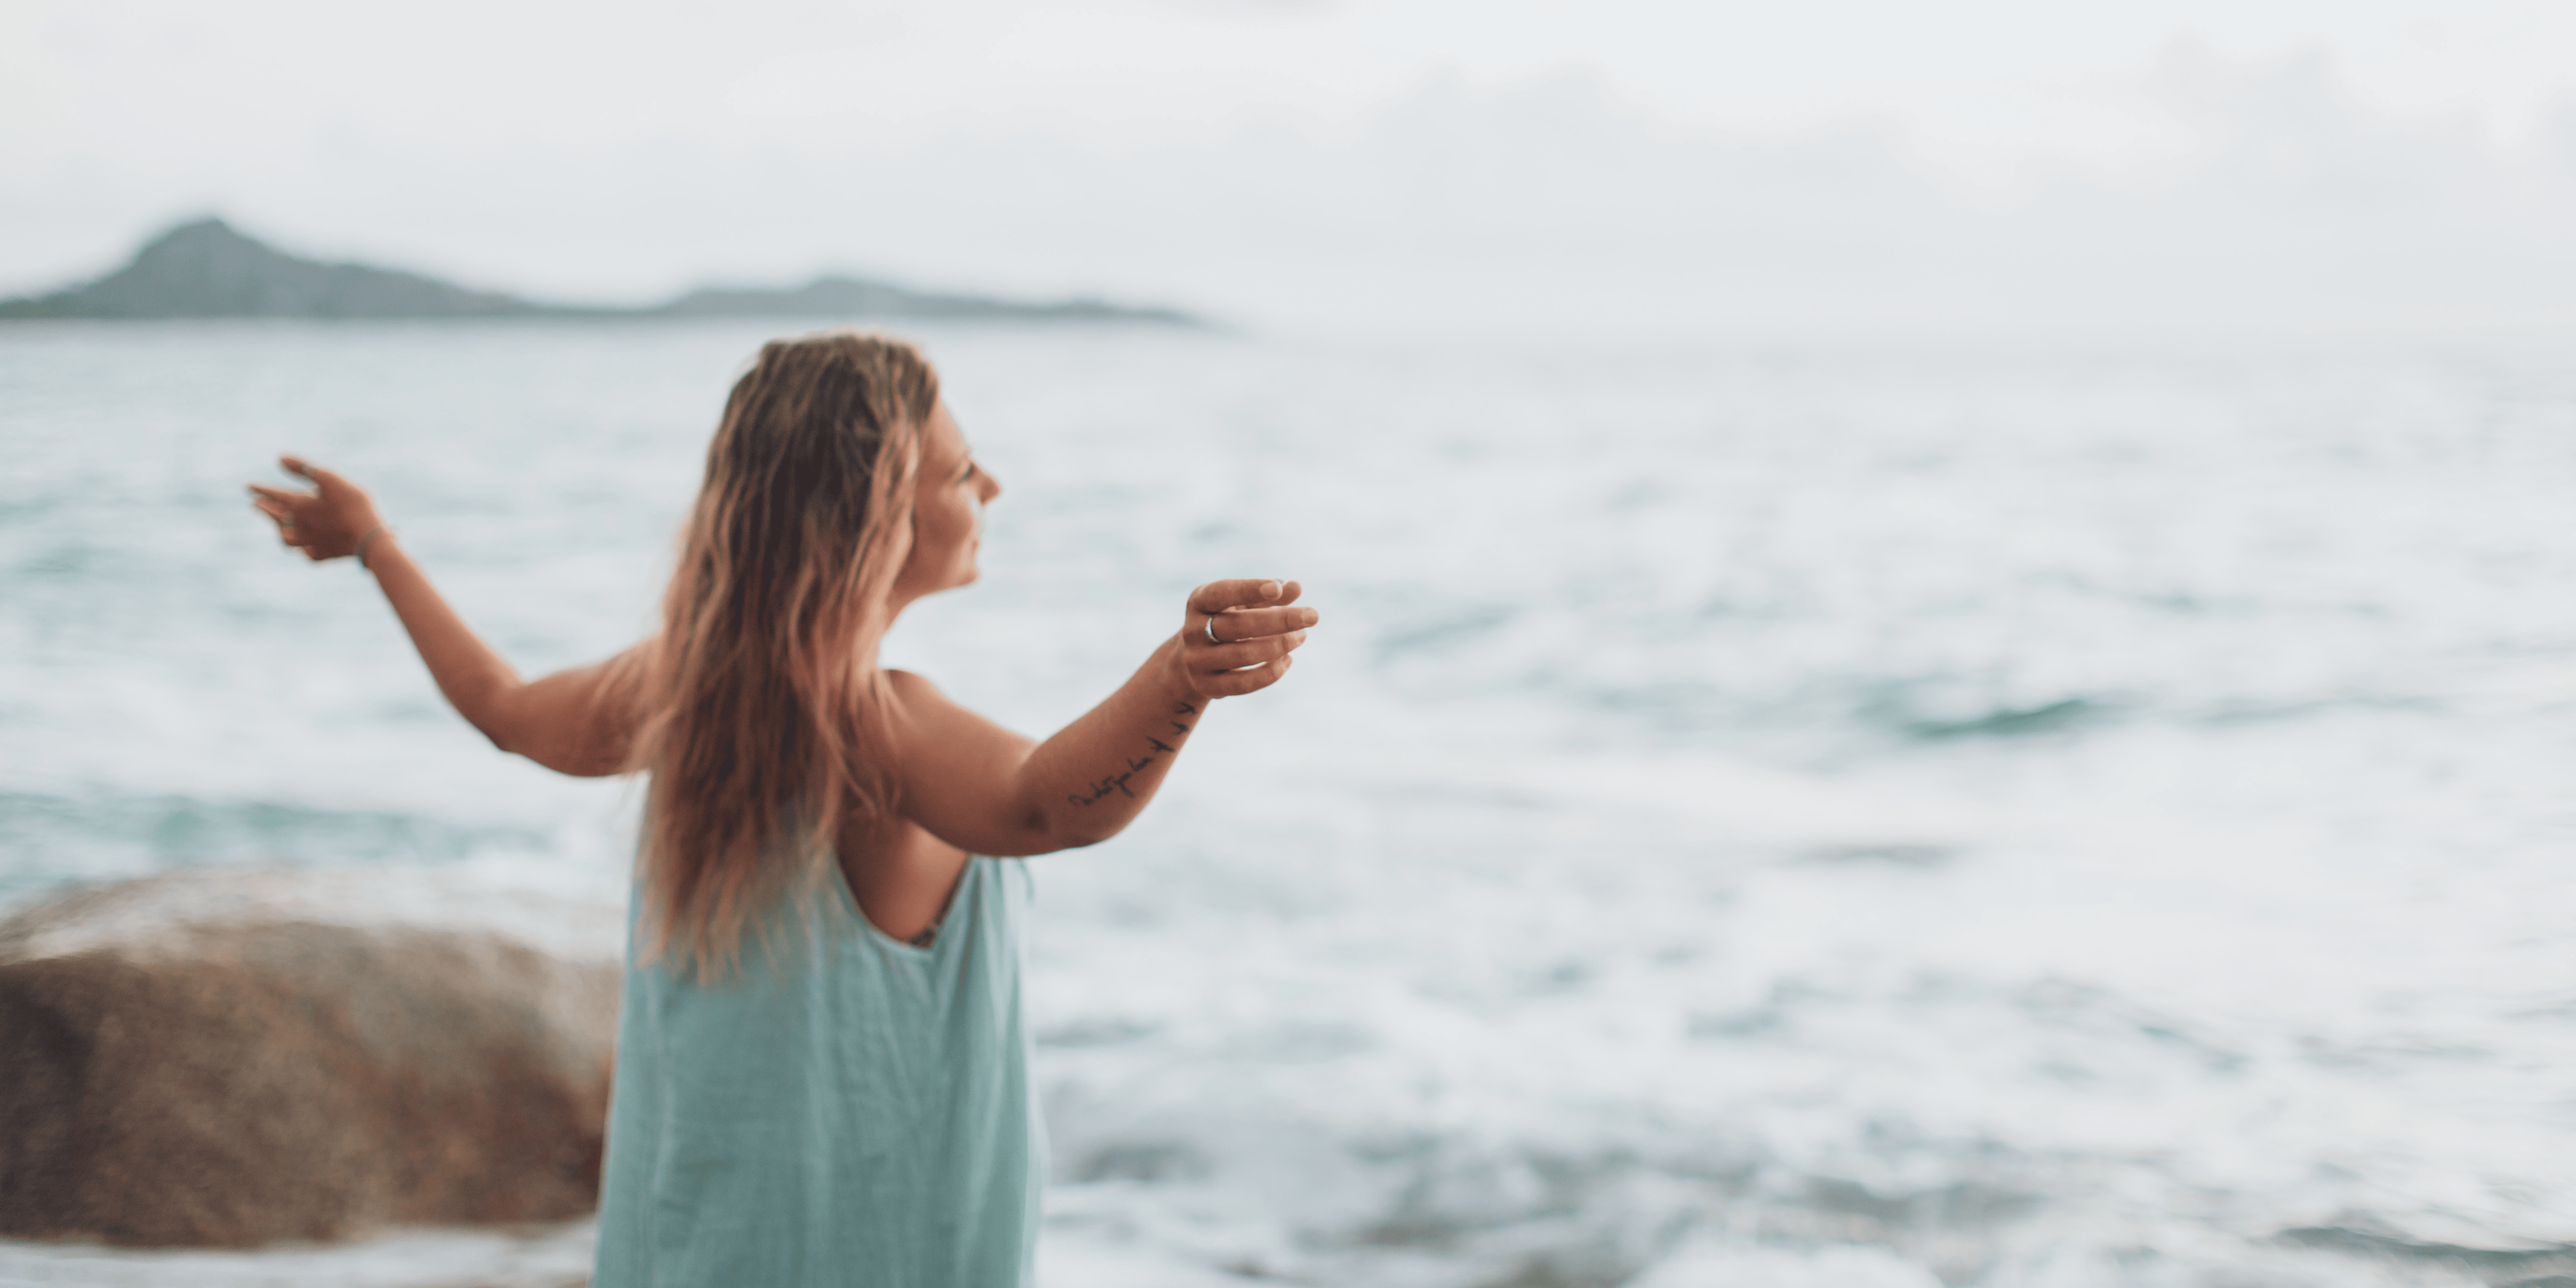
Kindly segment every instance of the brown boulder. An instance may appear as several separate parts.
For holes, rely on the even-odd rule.
[[[539,1221],[582,1215],[596,1202],[620,977],[606,933],[614,908],[510,906],[519,928],[470,914],[497,897],[432,872],[237,870],[181,873],[52,895],[0,922],[0,1236],[97,1239],[121,1245],[247,1246],[280,1239],[327,1240],[385,1224]]]

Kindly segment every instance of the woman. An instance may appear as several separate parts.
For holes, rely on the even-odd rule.
[[[1213,701],[1275,684],[1317,617],[1292,582],[1230,579],[1191,592],[1183,625],[1106,701],[1041,744],[1006,731],[949,701],[924,678],[875,665],[882,632],[912,600],[974,580],[981,510],[1001,489],[973,460],[925,359],[904,342],[837,331],[767,344],[726,405],[655,637],[606,662],[524,683],[442,600],[355,484],[287,457],[313,493],[254,485],[255,503],[309,560],[355,556],[376,578],[450,703],[498,746],[565,773],[650,775],[605,1162],[596,1284],[844,1284],[960,1288],[1028,1282],[1044,1165],[1020,1004],[1018,935],[1027,881],[1013,858],[1095,843],[1120,832],[1148,802]]]

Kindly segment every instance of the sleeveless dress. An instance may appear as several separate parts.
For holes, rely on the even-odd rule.
[[[766,942],[747,934],[742,970],[722,983],[701,985],[634,961],[632,918],[605,1158],[594,1287],[757,1285],[781,1288],[1020,1288],[1030,1282],[1046,1159],[1022,1014],[1019,930],[1031,889],[1020,862],[971,857],[929,948],[896,941],[868,923],[835,873],[821,896],[780,910]]]

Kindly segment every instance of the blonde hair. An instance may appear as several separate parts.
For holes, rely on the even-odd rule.
[[[937,374],[914,347],[889,337],[839,330],[769,343],[733,388],[708,453],[705,480],[683,534],[657,641],[636,653],[630,683],[638,719],[628,768],[651,775],[640,857],[641,959],[675,958],[683,972],[722,977],[738,963],[746,928],[786,894],[809,894],[832,860],[832,841],[846,823],[890,813],[896,793],[884,771],[888,704],[876,650],[891,617],[890,590],[911,548],[912,502],[924,431],[939,398]]]

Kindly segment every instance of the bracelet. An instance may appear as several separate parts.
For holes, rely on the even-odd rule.
[[[366,562],[366,558],[369,545],[377,536],[390,535],[387,525],[378,524],[360,537],[356,544],[355,555],[362,568],[371,571]]]

